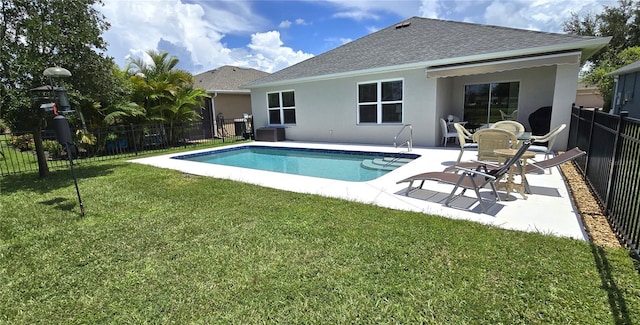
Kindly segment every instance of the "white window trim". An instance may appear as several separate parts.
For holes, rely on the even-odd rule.
[[[357,125],[396,125],[404,123],[405,113],[405,107],[404,103],[405,95],[405,86],[406,86],[404,78],[396,78],[392,79],[387,79],[375,80],[360,82],[356,83],[356,107]],[[396,101],[388,101],[382,102],[381,98],[382,96],[382,83],[388,82],[392,82],[395,81],[402,81],[402,100]],[[396,122],[382,122],[382,104],[395,104],[399,103],[402,104],[402,121]],[[367,102],[359,103],[359,86],[365,84],[371,84],[376,83],[377,87],[377,102]],[[377,122],[360,122],[360,105],[372,105],[376,103],[377,109]]]
[[[296,118],[296,123],[284,123],[284,109],[291,109],[296,110],[296,106],[290,107],[283,107],[282,93],[287,92],[294,92],[294,102],[295,100],[295,89],[288,89],[286,90],[282,90],[276,91],[266,92],[267,105],[267,117],[269,126],[274,126],[295,125],[297,122],[297,115]],[[277,109],[279,110],[281,123],[277,124],[271,123],[270,116],[270,110],[276,110],[276,108],[269,108],[269,94],[275,94],[276,92],[279,96],[279,103],[280,105]]]

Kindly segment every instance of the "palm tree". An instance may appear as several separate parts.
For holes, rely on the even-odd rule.
[[[127,68],[134,91],[133,100],[145,110],[147,122],[158,122],[162,133],[164,134],[164,123],[168,123],[171,129],[175,123],[193,121],[198,115],[193,109],[202,105],[202,101],[207,96],[203,89],[193,89],[193,77],[190,73],[174,68],[179,61],[175,56],[171,56],[166,52],[159,52],[151,50],[146,52],[148,57],[146,61],[142,58],[131,59]],[[172,132],[170,128],[170,140],[172,138]]]

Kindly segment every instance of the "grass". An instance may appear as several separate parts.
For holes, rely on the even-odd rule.
[[[187,175],[172,171],[114,160],[76,167],[87,217],[81,219],[73,181],[68,170],[53,171],[51,177],[42,180],[31,174],[0,177],[0,323],[13,324],[52,323],[336,323],[571,324],[628,324],[640,322],[640,279],[627,250],[602,248],[580,241],[537,234],[503,230],[470,222],[382,208],[358,203],[269,189],[237,182]]]

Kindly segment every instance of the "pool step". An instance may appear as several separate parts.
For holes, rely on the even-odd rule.
[[[414,159],[403,158],[389,157],[385,157],[381,158],[367,159],[363,160],[361,164],[363,168],[378,170],[384,170],[389,171],[394,170],[399,167],[404,165]]]

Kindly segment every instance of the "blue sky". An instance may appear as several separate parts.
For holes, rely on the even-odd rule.
[[[195,74],[216,68],[223,65],[233,65],[274,72],[411,17],[415,16],[562,33],[562,23],[570,18],[572,12],[584,16],[587,12],[600,13],[604,5],[617,6],[616,0],[368,0],[308,0],[288,1],[264,0],[253,1],[231,0],[103,0],[105,5],[98,7],[112,27],[103,35],[109,44],[107,55],[112,56],[121,67],[125,66],[128,57],[143,57],[146,50],[152,49],[169,52],[180,60],[178,67]]]

